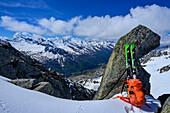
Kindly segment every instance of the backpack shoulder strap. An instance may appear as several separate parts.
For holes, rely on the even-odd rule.
[[[123,90],[124,89],[124,85],[127,84],[127,81],[124,81],[122,84],[121,91],[121,95]]]
[[[146,95],[151,96],[148,92],[143,86],[142,88],[145,92],[145,94],[148,94]]]

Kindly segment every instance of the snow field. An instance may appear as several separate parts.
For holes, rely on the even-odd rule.
[[[152,57],[150,61],[149,61],[145,64],[143,64],[147,66],[143,68],[147,71],[147,72],[151,74],[150,82],[151,84],[151,94],[155,97],[153,98],[158,98],[160,96],[164,94],[170,94],[170,81],[169,83],[170,77],[170,71],[165,72],[161,73],[160,73],[159,69],[160,69],[165,66],[170,65],[170,60],[169,61],[168,57],[170,58],[170,53],[169,55],[165,55],[158,57]]]
[[[31,90],[25,89],[18,86],[16,86],[8,82],[2,78],[0,76],[0,90],[1,88],[0,97],[0,113],[126,113],[127,108],[129,112],[136,113],[152,113],[156,112],[158,107],[160,107],[160,105],[159,101],[152,98],[148,96],[146,96],[147,100],[147,104],[151,106],[151,108],[149,108],[145,105],[140,107],[141,108],[135,107],[118,99],[101,100],[77,101],[62,99],[51,96],[38,92]]]

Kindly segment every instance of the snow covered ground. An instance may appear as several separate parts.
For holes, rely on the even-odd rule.
[[[100,100],[90,101],[77,101],[62,99],[51,96],[38,92],[31,90],[25,89],[14,85],[6,81],[9,81],[3,77],[0,77],[0,113],[126,113],[127,109],[129,113],[153,113],[157,111],[158,106],[160,106],[160,105],[159,101],[147,96],[146,98],[147,100],[147,104],[152,107],[150,108],[149,108],[145,105],[139,108],[131,105],[122,101],[119,99]]]
[[[90,89],[94,89],[92,90],[97,91],[100,85],[102,78],[102,76],[97,78],[91,79],[86,80],[88,81],[83,81],[83,82],[79,84],[83,85],[85,88]]]
[[[157,98],[163,94],[170,94],[170,81],[169,83],[170,77],[170,70],[166,72],[160,73],[160,69],[165,66],[170,66],[170,48],[167,49],[163,51],[167,51],[167,53],[169,54],[158,57],[151,57],[151,58],[146,64],[142,64],[147,66],[145,67],[144,67],[147,72],[151,74],[150,82],[151,84],[151,94],[156,98]]]

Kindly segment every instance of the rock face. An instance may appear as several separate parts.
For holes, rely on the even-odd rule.
[[[31,89],[38,83],[38,80],[34,79],[14,79],[16,80],[11,80],[10,82],[16,85],[20,86],[24,88]]]
[[[62,98],[73,99],[77,99],[81,100],[92,99],[94,95],[94,91],[89,90],[81,86],[74,83],[67,79],[61,74],[53,70],[49,70],[40,63],[37,61],[32,59],[28,56],[25,54],[18,51],[14,48],[12,47],[10,43],[6,42],[1,42],[0,40],[0,75],[12,79],[11,83],[13,83],[22,87],[29,89],[38,91],[54,96]]]
[[[32,74],[35,77],[43,74],[41,74],[41,69],[33,67],[36,65],[38,65],[40,64],[36,61],[32,59],[28,56],[22,53],[21,53],[11,46],[10,43],[6,42],[1,42],[0,45],[0,63],[1,61],[0,68],[0,74],[3,76],[7,77],[11,79],[24,78],[32,78]],[[44,67],[43,69],[45,69]]]
[[[162,95],[157,98],[161,103],[161,108],[158,109],[158,113],[169,113],[170,111],[170,94],[164,94]]]
[[[141,25],[139,25],[127,34],[120,38],[115,47],[111,55],[108,63],[104,72],[101,84],[96,94],[95,95],[94,99],[106,99],[110,98],[115,94],[119,93],[120,91],[121,85],[126,79],[127,72],[124,73],[125,69],[125,56],[124,51],[126,43],[133,44],[135,44],[136,50],[136,55],[137,63],[136,61],[137,67],[136,65],[137,71],[137,78],[139,78],[142,82],[144,88],[146,88],[150,93],[150,85],[149,80],[150,74],[145,71],[140,64],[138,59],[145,55],[152,50],[156,48],[160,45],[160,36],[153,32],[149,29]],[[123,73],[123,77],[122,75]]]
[[[170,95],[169,97],[165,102],[162,108],[162,109],[161,113],[170,113]]]
[[[51,95],[49,94],[52,94],[54,95],[54,89],[51,84],[52,83],[46,82],[41,82],[36,85],[37,87],[33,90],[38,91]],[[59,96],[59,92],[57,93],[58,95],[55,96]]]

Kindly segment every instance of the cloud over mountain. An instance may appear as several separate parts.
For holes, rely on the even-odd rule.
[[[11,17],[7,16],[1,16],[0,26],[3,27],[8,30],[18,32],[26,32],[40,34],[44,34],[45,32],[45,30],[38,26],[36,26],[29,24],[25,22],[24,21],[20,22]]]
[[[52,16],[49,20],[45,18],[42,19],[38,21],[39,25],[40,25],[44,28],[48,30],[47,35],[67,35],[72,34],[72,30],[74,29],[74,25],[78,24],[78,21],[80,21],[80,17],[75,17],[69,20],[70,21],[57,20],[53,17]]]
[[[69,20],[59,20],[53,17],[49,18],[51,19],[44,18],[37,20],[37,21],[36,25],[28,24],[27,22],[23,21],[22,22],[14,19],[14,18],[7,16],[1,16],[0,25],[2,27],[10,31],[35,33],[37,34],[50,36],[61,35],[73,35],[77,36],[84,37],[89,40],[106,40],[117,39],[128,32],[133,28],[139,24],[145,25],[146,26],[154,31],[163,37],[165,37],[169,38],[168,34],[170,31],[170,22],[169,24],[170,16],[170,8],[159,6],[154,4],[154,5],[142,7],[139,6],[135,8],[130,8],[130,13],[124,16],[119,16],[111,17],[108,15],[100,17],[96,16],[92,17],[90,16],[86,18],[80,17],[82,16],[77,16]]]
[[[89,17],[80,21],[77,27],[75,27],[74,32],[76,35],[80,36],[84,36],[88,38],[88,39],[92,37],[92,38],[97,39],[109,39],[118,38],[122,35],[126,34],[130,30],[139,24],[145,25],[162,36],[167,35],[170,30],[170,22],[169,24],[170,16],[170,9],[166,7],[162,7],[157,5],[152,5],[150,6],[131,8],[130,13],[124,16],[119,16],[111,17],[108,15],[107,15],[104,17]]]

